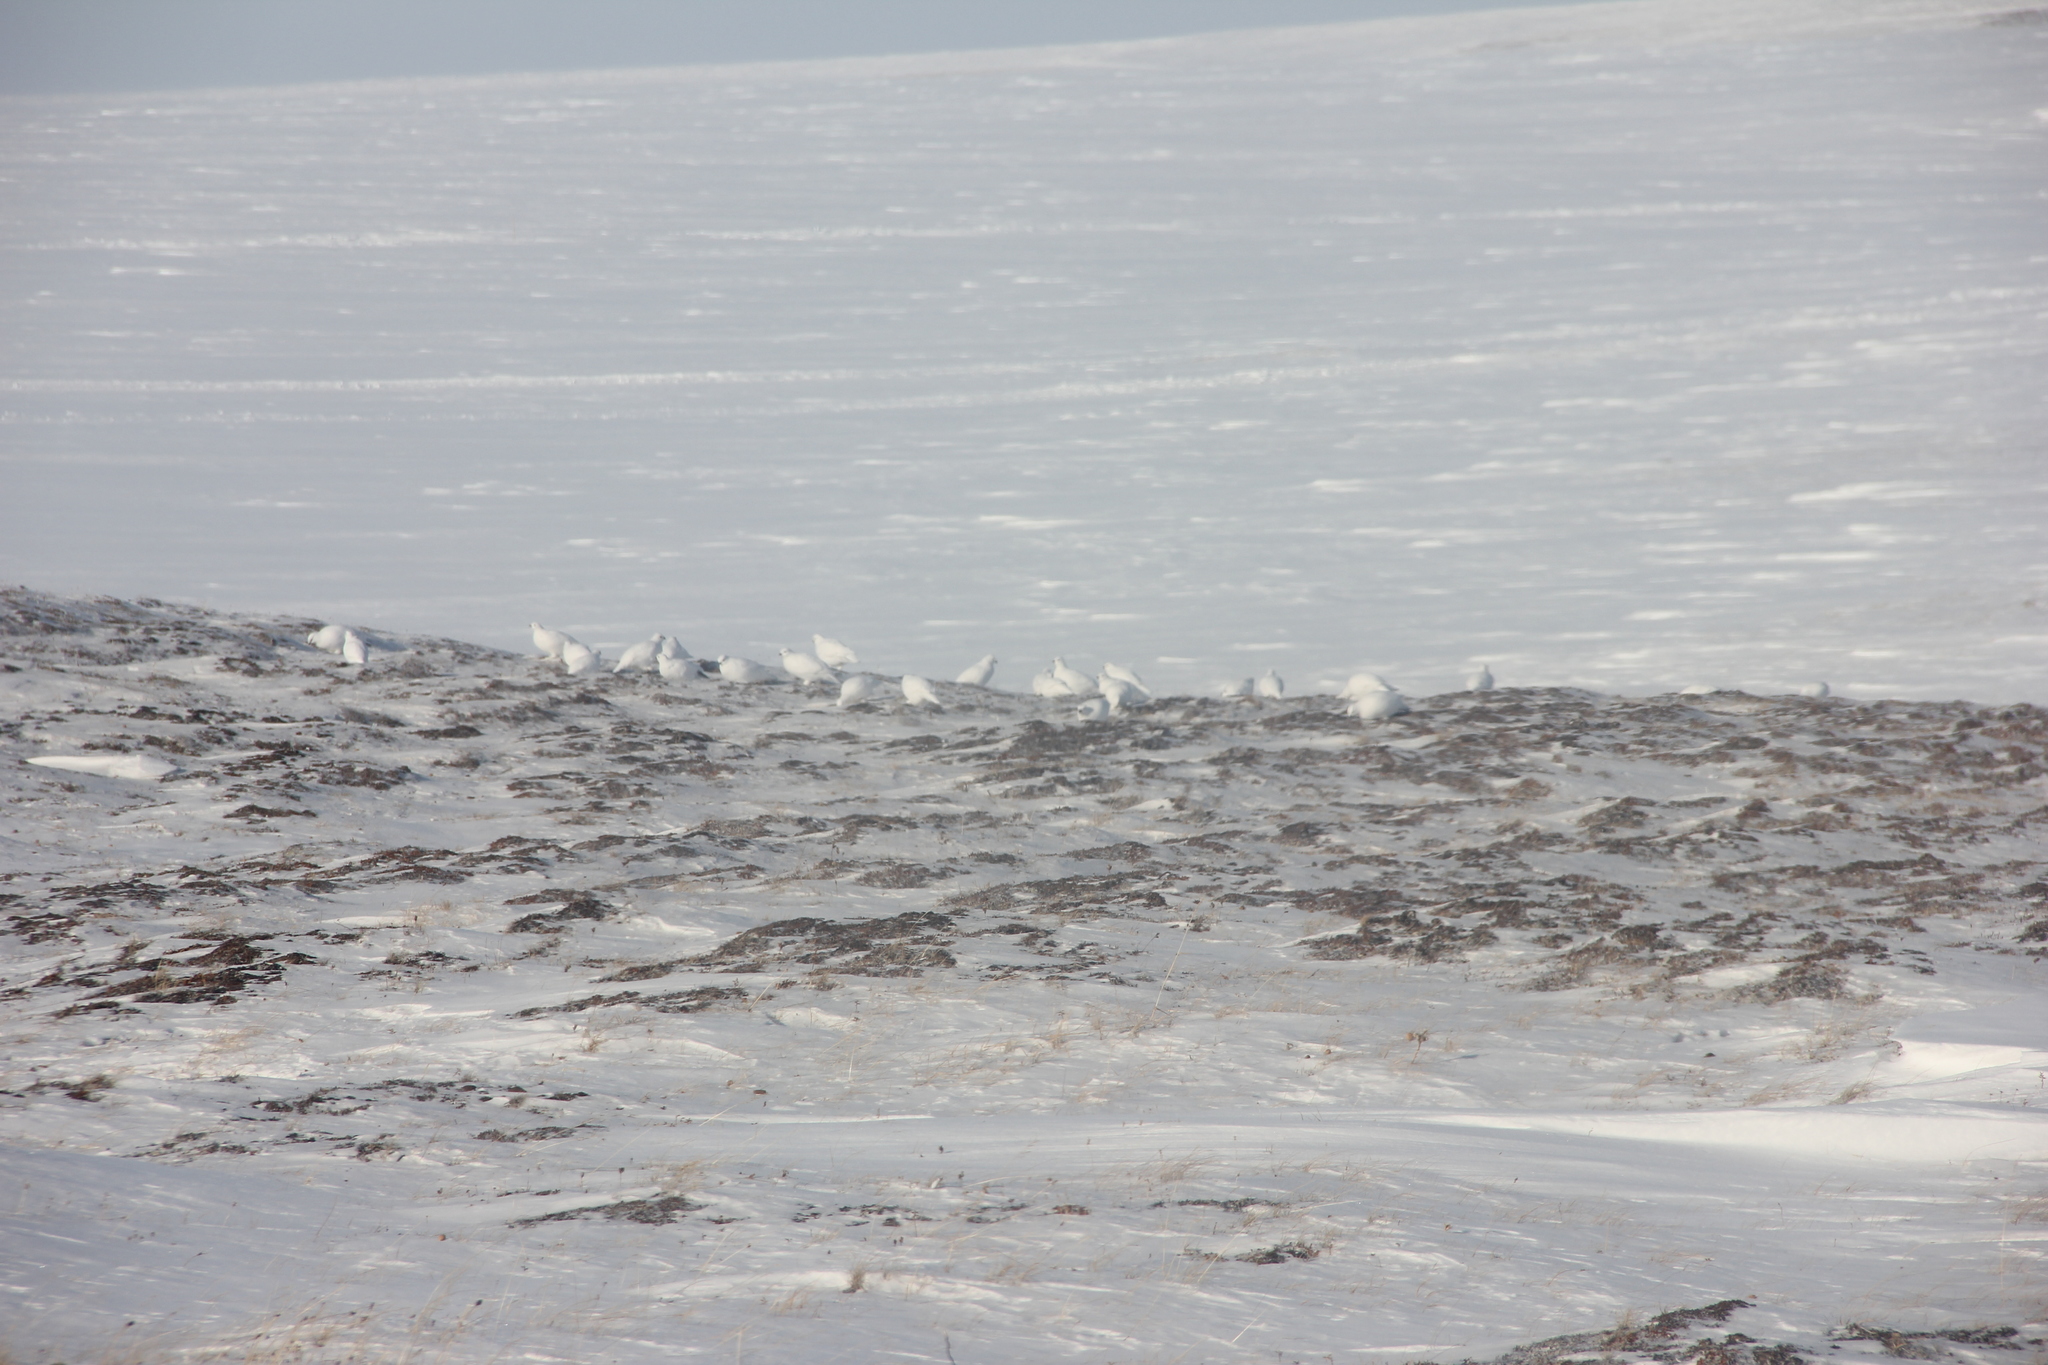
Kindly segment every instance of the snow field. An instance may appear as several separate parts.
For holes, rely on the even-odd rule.
[[[179,771],[155,782],[14,763],[7,773],[1,1118],[10,1183],[0,1230],[11,1352],[22,1361],[877,1359],[1184,1361],[1479,1359],[1554,1334],[1636,1332],[1627,1360],[1708,1340],[1736,1360],[1885,1359],[1886,1332],[1920,1332],[1911,1349],[1973,1362],[2035,1360],[2043,1209],[2041,1091],[2038,793],[2048,728],[2037,709],[1715,695],[1630,699],[1534,688],[1416,698],[1414,714],[1364,726],[1327,697],[1233,703],[1171,696],[1098,724],[1070,721],[1071,705],[938,683],[945,706],[836,705],[836,689],[563,674],[558,663],[394,634],[364,668],[307,647],[308,624],[11,592],[0,656],[8,754],[169,755]],[[1745,1303],[1660,1338],[1658,1313]]]
[[[1128,660],[1180,694],[1277,668],[1300,690],[1371,667],[1426,695],[1488,661],[1505,683],[1664,693],[1696,682],[1772,693],[1823,680],[1849,696],[2038,700],[2043,673],[2042,367],[2040,25],[1981,0],[1658,0],[1080,48],[785,65],[8,102],[0,258],[15,283],[0,404],[12,496],[0,510],[0,575],[42,587],[299,612],[513,646],[534,613],[606,648],[661,630],[759,659],[824,627],[910,673],[944,678],[993,649],[1013,690],[1052,654]]]

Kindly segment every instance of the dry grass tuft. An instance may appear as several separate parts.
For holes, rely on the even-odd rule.
[[[2027,1195],[2008,1197],[2006,1201],[2005,1221],[2011,1224],[2034,1223],[2048,1223],[2048,1190]]]
[[[689,1161],[660,1163],[643,1168],[660,1193],[666,1196],[685,1195],[705,1187],[713,1164],[708,1158]]]

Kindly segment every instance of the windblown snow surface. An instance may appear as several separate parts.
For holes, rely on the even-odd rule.
[[[2042,218],[2048,171],[2043,11],[1975,0],[1662,0],[1074,48],[770,66],[6,101],[0,253],[9,281],[0,578],[61,592],[156,596],[517,645],[534,615],[602,646],[663,626],[751,654],[823,625],[939,677],[980,655],[1120,657],[1179,692],[1275,664],[1299,683],[1365,666],[1444,688],[1478,658],[1510,682],[1652,692],[1699,682],[1768,690],[1820,678],[1853,695],[2038,700],[2048,622]]]
[[[2041,1365],[2048,1357],[2048,716],[2042,713],[2044,12],[1948,0],[1655,1],[1072,49],[720,69],[8,102],[0,256],[10,274],[0,572],[36,585],[0,593],[0,1347],[13,1365],[191,1362],[1446,1362],[1795,1365],[1902,1358]],[[534,616],[609,649],[666,629],[697,651],[767,659],[819,630],[851,640],[877,674],[946,677],[992,650],[1011,690],[1052,655],[1136,664],[1163,696],[1090,723],[1065,702],[939,682],[940,709],[833,704],[833,690],[564,671],[521,651]],[[1405,686],[1413,712],[1369,725],[1320,694],[1360,667]],[[1306,696],[1222,702],[1206,693],[1272,666]],[[371,657],[355,668],[304,643],[322,621],[353,624]],[[1480,660],[1503,690],[1447,691]]]
[[[5,598],[4,991],[4,1329],[15,1361],[1267,1361],[1569,1358],[1772,1365],[1844,1358],[2040,1362],[2048,1225],[2048,859],[2042,855],[2048,714],[2035,707],[1713,694],[1623,698],[1541,687],[1418,698],[1410,715],[1367,726],[1329,699],[1163,699],[1090,724],[1064,702],[941,683],[942,710],[831,702],[836,690],[595,674],[447,640],[382,636],[361,669],[301,643],[313,624],[12,591]]]

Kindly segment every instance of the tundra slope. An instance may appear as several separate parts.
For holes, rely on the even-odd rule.
[[[1108,723],[1073,722],[1071,704],[935,683],[944,708],[836,704],[836,691],[592,674],[454,641],[370,635],[372,663],[354,669],[302,643],[313,623],[10,590],[0,631],[8,800],[0,903],[7,1040],[0,1109],[12,1189],[0,1254],[17,1360],[670,1360],[680,1358],[1169,1361],[1468,1358],[1615,1357],[1783,1365],[1804,1356],[2039,1360],[2043,1238],[2041,984],[2048,944],[2042,791],[2048,716],[2036,707],[1522,689],[1415,699],[1411,715],[1363,726],[1330,697],[1139,702]],[[179,771],[142,783],[27,766],[28,756],[127,753],[168,757]]]

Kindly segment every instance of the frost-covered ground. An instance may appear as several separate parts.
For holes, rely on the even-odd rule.
[[[1818,678],[1856,696],[2039,700],[2045,620],[2042,198],[2048,190],[2047,25],[2020,0],[1659,0],[1093,47],[775,66],[5,102],[0,265],[7,273],[0,577],[45,588],[296,611],[512,646],[535,614],[604,644],[665,627],[751,651],[833,627],[907,668],[946,675],[982,653],[1127,657],[1181,692],[1274,665],[1301,684],[1368,666],[1443,688],[1477,658],[1514,683],[1650,692],[1701,682],[1767,691]]]
[[[14,1363],[604,1361],[1286,1362],[1512,1358],[1746,1365],[1909,1358],[2040,1365],[2048,1315],[2047,716],[2037,707],[1712,694],[1626,698],[1539,687],[1416,698],[1413,714],[1367,726],[1327,699],[1165,699],[1092,723],[1064,703],[942,683],[943,709],[833,705],[826,691],[598,674],[450,640],[382,635],[360,669],[301,643],[315,623],[13,591],[0,598],[0,1010],[0,1294]],[[30,757],[123,763],[134,778],[28,764]]]

